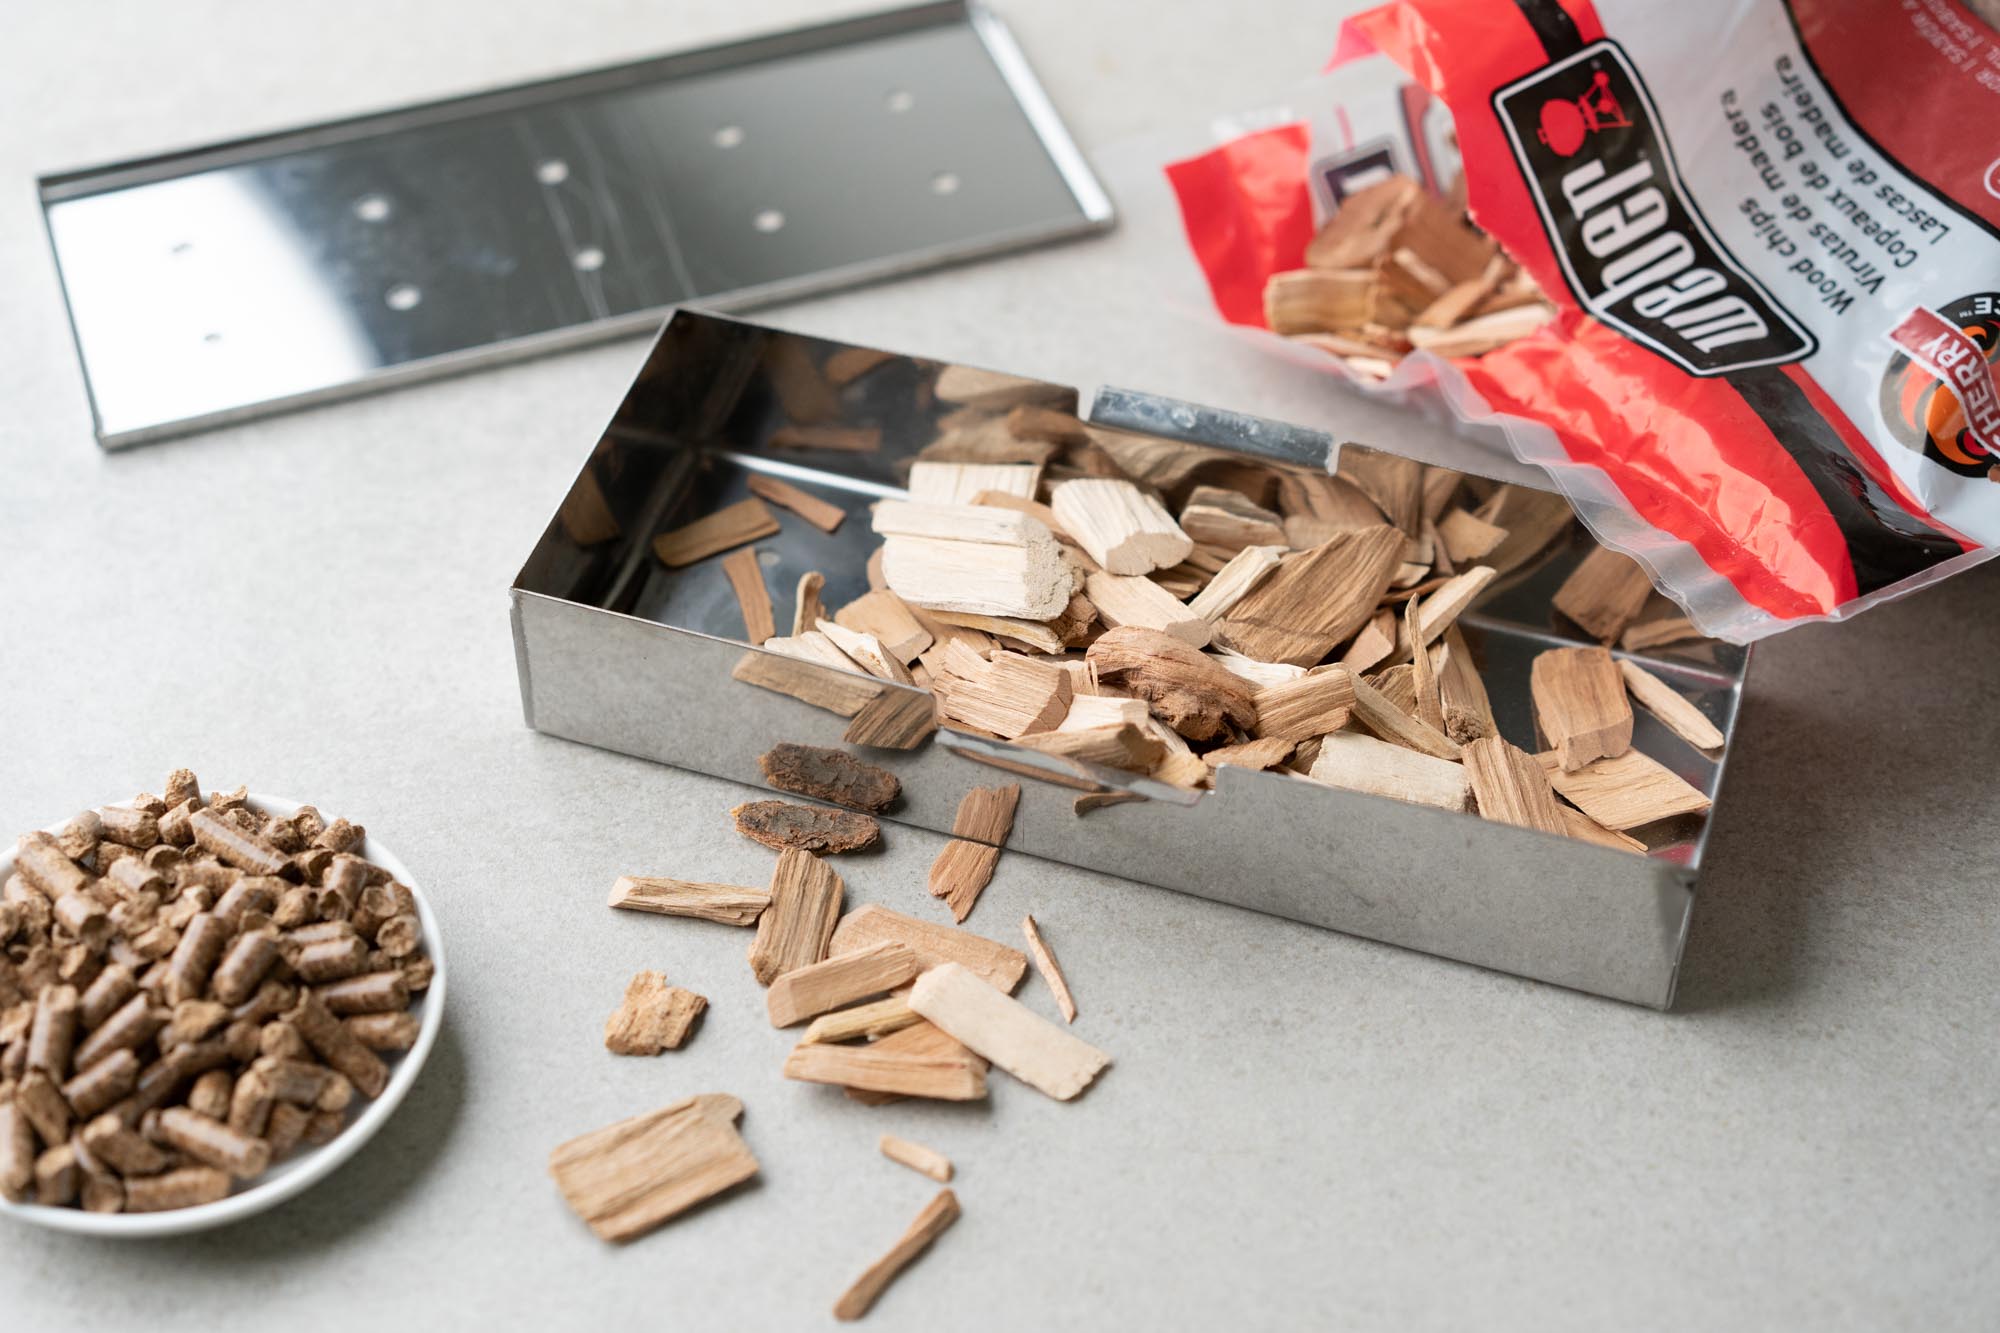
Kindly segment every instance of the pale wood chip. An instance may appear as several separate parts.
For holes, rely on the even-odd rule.
[[[747,954],[757,982],[768,986],[776,977],[826,958],[839,915],[845,887],[836,871],[808,852],[792,849],[781,852],[770,883],[770,905],[759,919],[756,936]]]
[[[822,1015],[811,1022],[800,1038],[802,1044],[819,1042],[834,1043],[883,1037],[922,1020],[908,1007],[906,994],[894,994],[883,999]]]
[[[1204,753],[1200,758],[1212,769],[1226,765],[1261,771],[1280,767],[1292,756],[1296,743],[1282,738],[1264,737],[1233,745],[1217,747]]]
[[[888,940],[905,944],[917,953],[921,966],[930,967],[946,962],[959,962],[991,985],[1010,992],[1018,986],[1028,968],[1028,958],[1020,951],[968,931],[914,918],[873,903],[848,912],[839,922],[828,950],[834,957]]]
[[[846,743],[877,748],[908,750],[917,748],[937,727],[935,700],[926,692],[888,689],[856,712],[842,736]]]
[[[683,988],[669,986],[663,973],[643,970],[633,977],[617,1010],[607,1020],[604,1039],[606,1048],[616,1054],[634,1056],[656,1056],[666,1049],[677,1049],[684,1043],[695,1022],[707,1006],[706,998]]]
[[[1641,855],[1647,851],[1644,843],[1628,834],[1606,828],[1584,813],[1568,805],[1564,805],[1559,808],[1564,824],[1564,832],[1571,838]]]
[[[760,645],[772,638],[776,631],[773,607],[755,546],[747,546],[732,552],[721,561],[722,568],[736,598],[745,626],[745,637],[749,643]]]
[[[957,1220],[961,1211],[955,1195],[947,1188],[941,1191],[921,1212],[895,1244],[841,1295],[834,1305],[834,1316],[843,1321],[857,1320],[864,1316],[894,1279]]]
[[[609,907],[665,915],[697,918],[735,926],[752,926],[771,901],[765,890],[726,884],[689,881],[664,877],[624,876],[617,878],[608,900]]]
[[[933,645],[934,637],[908,605],[892,591],[884,589],[870,592],[840,608],[833,618],[838,625],[856,632],[872,635],[884,649],[907,666]]]
[[[953,837],[933,863],[927,884],[931,895],[944,900],[958,922],[965,920],[991,878],[1001,847],[1010,832],[1021,789],[1017,783],[993,788],[971,788],[960,801],[953,823]]]
[[[1552,601],[1556,609],[1601,642],[1613,643],[1643,610],[1654,591],[1650,577],[1638,563],[1622,553],[1603,547],[1593,549],[1555,592]]]
[[[1320,545],[1286,560],[1232,607],[1216,625],[1219,643],[1253,659],[1311,666],[1369,621],[1399,562],[1404,538],[1395,528],[1379,524],[1372,528],[1339,532]]]
[[[654,537],[652,545],[656,558],[669,567],[685,566],[706,557],[778,533],[779,523],[762,501],[753,496],[718,510],[681,527]]]
[[[1454,508],[1437,520],[1437,532],[1448,556],[1453,562],[1462,564],[1479,560],[1490,555],[1508,537],[1506,530],[1479,518],[1464,509]]]
[[[801,1081],[836,1085],[863,1092],[953,1101],[981,1100],[986,1096],[987,1062],[927,1021],[920,1021],[865,1044],[802,1042],[788,1054],[782,1070],[784,1077]]]
[[[1148,578],[1098,572],[1087,575],[1084,591],[1107,628],[1133,626],[1169,634],[1198,649],[1206,646],[1214,632],[1213,624]]]
[[[1110,1062],[1108,1055],[1037,1015],[958,964],[945,964],[921,974],[910,993],[910,1007],[957,1041],[1019,1079],[1058,1100],[1071,1100],[1089,1086]]]
[[[1351,678],[1354,701],[1352,708],[1354,718],[1381,739],[1437,758],[1456,760],[1460,753],[1460,746],[1441,731],[1400,708],[1374,686],[1359,678]]]
[[[1725,737],[1696,705],[1656,675],[1630,660],[1619,660],[1618,666],[1631,696],[1652,713],[1666,726],[1690,745],[1705,751],[1719,749],[1724,743]]]
[[[825,585],[824,575],[817,571],[808,571],[800,576],[795,592],[795,610],[790,633],[796,637],[813,629],[824,616],[824,609],[820,598]]]
[[[1552,787],[1534,757],[1495,736],[1472,741],[1464,747],[1463,760],[1480,816],[1488,820],[1560,834],[1568,832]]]
[[[1536,755],[1557,792],[1607,829],[1625,831],[1671,817],[1704,811],[1712,805],[1709,798],[1663,765],[1634,749],[1614,757],[1602,758],[1573,771],[1566,770],[1553,751]]]
[[[822,530],[830,533],[836,530],[846,517],[846,511],[837,505],[813,495],[785,480],[767,474],[752,472],[745,481],[752,494],[798,515]]]
[[[1323,737],[1308,772],[1311,779],[1336,787],[1459,812],[1471,809],[1471,792],[1467,772],[1462,764],[1437,758],[1353,732],[1336,732]]]
[[[1057,484],[1051,492],[1050,506],[1065,529],[1106,573],[1125,575],[1141,575],[1176,565],[1188,556],[1195,544],[1158,502],[1129,481],[1105,478],[1082,478]]]
[[[953,1166],[949,1158],[936,1150],[893,1135],[884,1134],[879,1141],[879,1150],[883,1156],[922,1174],[940,1183],[947,1183],[953,1178]]]
[[[1531,670],[1531,689],[1539,731],[1561,759],[1563,768],[1573,772],[1596,759],[1623,754],[1631,745],[1633,717],[1621,674],[1609,651],[1598,647],[1546,650],[1535,657]]]
[[[916,976],[919,965],[915,952],[901,943],[885,942],[855,952],[833,956],[776,977],[767,993],[767,1010],[772,1025],[782,1029],[867,997],[878,995],[904,984]]]
[[[1022,925],[1029,952],[1045,984],[1049,987],[1066,1022],[1074,1023],[1078,1011],[1064,973],[1047,944],[1033,916],[1029,914],[1024,917]]]
[[[1297,679],[1260,689],[1255,696],[1258,737],[1294,743],[1343,728],[1355,703],[1354,676],[1343,666],[1319,668]]]
[[[569,1205],[604,1241],[623,1242],[644,1234],[674,1216],[758,1174],[758,1163],[733,1125],[743,1108],[735,1097],[705,1093],[614,1124],[564,1143],[551,1154],[548,1168]]]

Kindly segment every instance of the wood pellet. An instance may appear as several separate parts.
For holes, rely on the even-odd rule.
[[[413,1047],[422,1024],[409,1007],[433,977],[411,891],[364,857],[365,828],[306,807],[286,818],[255,808],[243,789],[204,795],[192,771],[169,774],[161,794],[80,813],[55,833],[31,832],[18,839],[15,866],[0,885],[0,1195],[12,1201],[106,1212],[155,1212],[217,1201],[300,1149],[332,1141],[358,1105],[387,1088],[390,1057]]]

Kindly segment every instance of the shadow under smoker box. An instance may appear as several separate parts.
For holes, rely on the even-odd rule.
[[[931,392],[939,363],[896,355],[837,389],[817,369],[846,346],[684,309],[674,315],[512,587],[512,620],[526,719],[536,730],[750,784],[762,784],[757,757],[781,741],[841,747],[848,717],[741,680],[763,668],[811,676],[850,713],[865,700],[929,702],[910,688],[749,648],[719,557],[669,570],[651,552],[652,537],[745,497],[752,472],[784,477],[849,511],[833,534],[783,512],[780,532],[755,544],[784,629],[799,575],[821,571],[828,613],[867,591],[865,562],[876,544],[866,506],[901,489],[898,464],[937,437],[944,411]],[[1622,1000],[1663,1008],[1671,1004],[1710,817],[1688,816],[1641,830],[1646,856],[1269,773],[1224,767],[1204,794],[946,729],[913,748],[861,751],[900,776],[905,790],[891,820],[948,834],[959,799],[972,787],[1019,780],[1023,791],[1009,849]],[[1551,621],[1550,595],[1589,547],[1580,532],[1539,565],[1513,574],[1460,622],[1488,685],[1500,731],[1517,746],[1536,748],[1527,677],[1537,652],[1583,641]],[[1323,470],[1332,441],[1314,431],[1107,388],[1092,402],[1091,421],[1241,452],[1260,461]],[[1702,640],[1636,658],[1688,696],[1728,735],[1740,700],[1747,650]],[[1713,798],[1727,757],[1697,752],[1640,709],[1633,744]],[[870,453],[774,446],[772,431],[798,421],[880,427],[881,446]],[[1073,799],[1092,789],[1131,798],[1077,814]]]

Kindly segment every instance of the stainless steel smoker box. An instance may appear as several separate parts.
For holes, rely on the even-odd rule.
[[[716,558],[669,570],[651,553],[651,537],[744,497],[751,472],[781,476],[845,507],[851,517],[830,535],[787,513],[780,534],[755,543],[782,623],[801,573],[821,571],[830,610],[866,592],[870,502],[900,492],[900,463],[937,436],[936,362],[898,355],[832,393],[811,369],[847,346],[684,309],[675,313],[512,587],[512,622],[526,721],[542,732],[761,786],[758,756],[780,741],[840,746],[855,708],[928,707],[928,695],[871,677],[808,665],[745,645],[739,609]],[[970,787],[1017,779],[1024,790],[1007,848],[1621,1000],[1663,1008],[1672,1001],[1709,820],[1695,815],[1641,830],[1646,856],[1321,785],[1295,776],[1223,767],[1203,794],[945,729],[911,750],[868,748],[866,758],[899,773],[905,790],[891,820],[948,834],[958,801]],[[1580,532],[1568,548],[1510,578],[1460,622],[1484,673],[1503,734],[1524,748],[1536,745],[1527,678],[1535,653],[1578,640],[1552,622],[1549,597],[1588,547]],[[1335,442],[1315,432],[1130,391],[1099,389],[1090,420],[1321,470]],[[1705,641],[1635,657],[1692,698],[1727,735],[1737,715],[1748,650]],[[880,426],[881,449],[865,453],[774,447],[770,435],[800,410],[801,368],[821,414],[835,424]],[[1727,757],[1699,753],[1640,710],[1634,745],[1714,797]],[[839,713],[745,682],[774,667],[808,673]],[[1077,798],[1088,791],[1121,798],[1078,813]]]

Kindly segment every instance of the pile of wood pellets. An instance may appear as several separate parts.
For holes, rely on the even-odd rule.
[[[771,785],[839,808],[769,801],[736,810],[738,830],[779,851],[770,880],[760,887],[651,876],[621,877],[608,899],[613,908],[704,920],[754,931],[746,961],[767,992],[767,1017],[776,1030],[805,1026],[783,1061],[788,1078],[836,1086],[870,1106],[916,1098],[982,1100],[994,1065],[1051,1098],[1067,1101],[1082,1093],[1109,1064],[1109,1056],[1012,998],[1033,959],[1067,1024],[1079,1012],[1065,977],[1033,916],[1021,922],[1026,952],[965,930],[868,904],[847,908],[843,877],[818,853],[832,850],[815,830],[820,817],[835,817],[866,846],[880,833],[875,816],[893,806],[901,792],[897,776],[842,750],[784,743],[762,757],[760,766]],[[760,1165],[734,1126],[744,1107],[733,1095],[714,1093],[691,1097],[572,1139],[553,1152],[549,1168],[568,1204],[602,1239],[626,1242],[757,1174]],[[686,1043],[708,1000],[646,970],[635,976],[606,1024],[605,1046],[618,1055],[657,1055]],[[976,809],[978,838],[955,837],[932,864],[931,889],[961,919],[970,908],[968,870],[983,888],[1006,840],[1018,787],[971,791],[960,810]],[[959,1217],[958,1197],[949,1188],[937,1192],[900,1238],[835,1301],[838,1318],[859,1319],[897,1275]],[[954,1177],[951,1160],[926,1146],[884,1134],[882,1155],[944,1184]]]
[[[218,1201],[305,1145],[324,1145],[341,1133],[352,1110],[383,1092],[391,1074],[383,1056],[410,1049],[420,1026],[409,1006],[432,980],[412,891],[363,856],[365,829],[304,806],[288,817],[258,810],[243,788],[204,796],[193,772],[170,774],[162,794],[80,813],[58,831],[22,835],[0,898],[0,1191],[8,1200],[106,1213],[163,1211]]]

